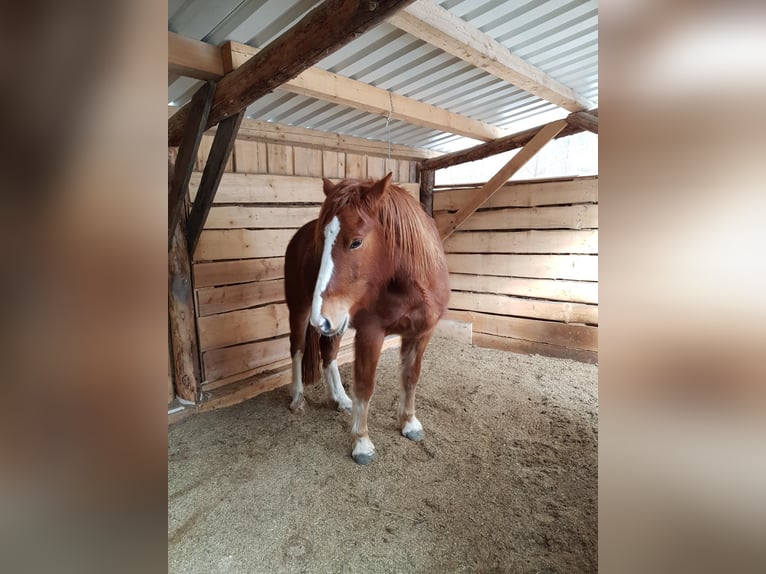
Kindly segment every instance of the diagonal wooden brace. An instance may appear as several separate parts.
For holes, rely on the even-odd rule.
[[[243,118],[245,114],[245,109],[240,112],[221,121],[217,127],[214,138],[200,182],[196,197],[189,216],[187,226],[187,242],[190,255],[193,254],[205,223],[228,160],[231,154],[236,137]]]
[[[168,213],[168,240],[170,244],[182,212],[183,201],[188,189],[188,186],[202,136],[206,128],[208,116],[210,111],[215,90],[215,82],[209,81],[196,92],[189,105],[189,113],[184,132],[174,167],[173,179],[169,186]]]
[[[509,178],[526,164],[541,148],[558,134],[567,125],[567,121],[563,119],[547,124],[504,166],[480,189],[472,195],[468,202],[464,205],[450,218],[443,221],[439,227],[439,231],[442,241],[446,240],[456,230],[478,209],[487,202],[494,193],[507,182]]]

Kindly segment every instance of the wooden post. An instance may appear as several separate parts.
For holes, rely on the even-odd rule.
[[[185,122],[183,136],[176,159],[172,180],[169,184],[168,217],[168,240],[171,241],[181,215],[183,202],[187,192],[189,182],[196,158],[202,135],[205,131],[215,86],[213,82],[208,81],[205,85],[196,92],[189,105],[188,118]]]
[[[467,203],[461,207],[453,217],[446,221],[439,229],[442,241],[446,240],[456,229],[482,205],[501,187],[505,184],[512,175],[522,167],[547,143],[567,126],[566,120],[557,120],[546,125],[504,166],[500,169],[496,175],[479,190],[472,195]]]
[[[197,404],[201,379],[201,371],[196,331],[196,324],[192,288],[190,259],[185,234],[185,225],[182,220],[176,227],[169,251],[169,291],[168,306],[171,342],[175,380],[175,392],[180,401]]]
[[[245,108],[259,98],[291,79],[398,10],[410,4],[414,0],[326,0],[307,14],[291,28],[268,44],[255,56],[242,65],[219,80],[206,128],[211,126]],[[186,105],[168,120],[168,141],[171,146],[178,145],[183,135],[183,130],[190,112]]]
[[[187,239],[189,254],[193,254],[205,223],[234,144],[239,127],[246,111],[242,109],[239,113],[224,120],[217,127],[214,138],[200,182],[196,198],[190,213],[187,226]]]
[[[426,170],[420,169],[420,201],[428,215],[433,217],[433,191],[435,180],[435,170]]]

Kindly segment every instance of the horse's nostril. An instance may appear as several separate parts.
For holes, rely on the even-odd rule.
[[[331,330],[331,325],[329,320],[325,317],[321,317],[320,326],[320,330],[325,333],[329,333]]]

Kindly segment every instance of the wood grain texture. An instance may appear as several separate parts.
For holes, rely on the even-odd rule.
[[[284,283],[282,279],[267,281],[258,281],[226,286],[197,289],[198,311],[199,316],[204,316],[272,303],[284,301]]]
[[[218,261],[202,263],[195,263],[193,267],[194,284],[196,288],[234,284],[255,281],[260,281],[276,279],[284,277],[284,258],[280,257],[232,261]]]
[[[573,360],[590,364],[598,364],[598,351],[578,349],[541,342],[518,339],[482,333],[473,333],[473,344],[477,346],[529,355],[538,355]]]
[[[168,313],[175,388],[175,394],[183,400],[197,403],[201,377],[201,370],[198,350],[189,256],[186,244],[185,224],[182,220],[176,227],[171,243],[168,259],[169,280],[168,293]]]
[[[490,36],[431,0],[421,0],[408,7],[395,13],[388,18],[388,22],[417,38],[434,46],[510,84],[538,97],[571,111],[583,110],[594,106],[591,102],[571,89],[551,77],[535,66],[509,51],[505,46]]]
[[[509,230],[522,229],[526,230],[559,229],[598,229],[598,206],[593,204],[578,204],[580,205],[521,208],[512,208],[480,211],[474,214],[462,224],[461,230],[465,231],[474,230]],[[446,228],[454,218],[453,214],[438,211],[435,215],[435,220]]]
[[[186,195],[202,138],[206,121],[208,117],[215,86],[212,82],[206,82],[193,96],[191,101],[188,105],[188,113],[181,127],[184,131],[180,134],[179,141],[180,145],[175,160],[172,179],[169,183],[168,198],[168,238],[169,244],[181,219],[183,202]]]
[[[594,326],[574,324],[569,324],[525,318],[499,316],[467,311],[449,310],[445,315],[446,319],[471,322],[473,326],[474,337],[479,333],[508,337],[556,345],[563,347],[598,351],[598,328]]]
[[[244,140],[295,145],[342,153],[349,152],[372,156],[388,156],[390,151],[391,158],[412,159],[420,159],[438,157],[439,153],[429,149],[412,147],[379,140],[374,140],[346,135],[298,127],[252,119],[245,119],[240,128],[239,138]],[[336,177],[344,177],[342,173]],[[413,181],[405,178],[404,181]]]
[[[238,173],[243,173],[264,174],[268,172],[267,150],[266,143],[240,139],[237,139],[234,146],[234,171]]]
[[[578,303],[564,302],[557,302],[539,299],[532,299],[493,294],[452,291],[449,304],[450,309],[473,311],[493,314],[532,318],[569,323],[598,324],[598,306]]]
[[[509,182],[502,187],[484,204],[483,208],[524,207],[549,206],[598,202],[598,177],[583,177],[574,179],[539,181]],[[470,195],[475,192],[476,188],[438,189],[434,195],[434,211],[456,210],[465,203]]]
[[[450,285],[453,290],[458,290],[483,293],[502,294],[553,300],[598,304],[598,283],[587,281],[576,281],[545,279],[536,279],[512,277],[502,277],[483,275],[469,275],[453,273],[450,276]]]
[[[230,161],[236,135],[244,114],[244,110],[222,121],[218,126],[210,152],[202,174],[195,199],[187,220],[187,240],[189,252],[194,252],[211,207],[226,165]]]
[[[287,203],[291,204],[300,203],[321,204],[324,200],[322,179],[309,177],[261,174],[224,173],[214,200],[214,204],[229,203],[251,203],[274,204]],[[192,173],[189,185],[189,189],[192,199],[196,197],[201,173]],[[397,183],[416,198],[420,186],[415,183]],[[341,178],[330,178],[335,183],[339,182]]]
[[[477,275],[490,273],[495,276],[507,276],[548,279],[564,279],[586,281],[598,281],[598,257],[591,255],[550,255],[522,254],[515,255],[497,254],[447,254],[448,267],[451,273],[477,274]]]
[[[557,230],[545,231],[529,230],[527,231],[503,231],[497,232],[469,231],[455,233],[444,242],[445,252],[454,253],[521,253],[592,254],[598,254],[598,230]]]
[[[270,338],[286,334],[289,330],[287,306],[283,304],[272,304],[261,307],[202,317],[198,318],[200,348],[203,352],[208,350],[246,342]]]
[[[259,230],[237,229],[229,230],[205,230],[201,235],[200,240],[194,254],[194,261],[213,261],[254,258],[266,258],[283,256],[289,241],[295,233],[295,229],[269,229]]]
[[[437,226],[443,241],[464,224],[467,219],[478,209],[515,173],[520,169],[566,126],[565,120],[559,120],[547,124],[515,155],[479,190],[468,198],[467,202],[458,209],[456,213],[437,222]]]
[[[441,169],[452,166],[481,159],[504,152],[522,147],[528,143],[545,125],[525,130],[462,150],[445,154],[435,158],[423,160],[422,169]],[[584,130],[580,127],[569,124],[556,135],[554,139],[565,137],[579,133]],[[588,112],[594,115],[598,115],[598,109]]]
[[[278,207],[262,206],[229,206],[213,207],[210,212],[206,224],[206,229],[227,229],[240,228],[263,229],[297,229],[307,222],[318,217],[319,211],[319,205],[307,207],[301,206],[282,206]]]

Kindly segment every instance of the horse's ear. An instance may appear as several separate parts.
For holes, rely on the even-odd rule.
[[[390,171],[384,178],[374,183],[373,186],[368,189],[366,196],[367,197],[374,202],[377,202],[380,198],[385,190],[389,185],[391,181],[392,177],[392,173]]]
[[[323,184],[323,191],[325,195],[325,196],[329,196],[330,193],[335,189],[335,185],[328,179],[326,178],[322,178]]]

